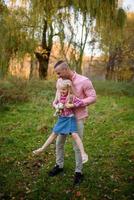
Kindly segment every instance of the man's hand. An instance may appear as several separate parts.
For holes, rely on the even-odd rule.
[[[73,108],[75,106],[71,103],[66,103],[65,106],[67,108]]]

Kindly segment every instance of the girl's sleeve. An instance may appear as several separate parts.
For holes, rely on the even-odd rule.
[[[73,102],[74,107],[80,107],[84,105],[83,101],[80,99],[76,97],[74,97]]]

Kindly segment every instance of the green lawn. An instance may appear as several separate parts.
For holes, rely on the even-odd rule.
[[[0,159],[0,182],[1,186],[0,195],[0,199],[37,200],[73,200],[77,199],[86,200],[132,200],[134,197],[133,183],[134,179],[133,175],[134,167],[133,163],[134,159],[134,153],[133,151],[134,141],[133,137],[134,133],[134,112],[133,85],[125,83],[121,84],[104,82],[94,83],[98,95],[96,104],[89,107],[90,118],[85,123],[84,145],[89,156],[89,162],[84,165],[84,174],[85,178],[82,184],[76,187],[72,187],[75,163],[71,137],[68,137],[65,148],[65,173],[58,176],[49,178],[47,173],[52,168],[55,163],[55,144],[52,144],[47,151],[40,156],[33,156],[31,151],[41,146],[50,133],[53,126],[56,120],[53,116],[54,110],[50,107],[54,96],[54,90],[55,86],[53,81],[38,81],[22,82],[17,81],[11,82],[1,82],[0,91],[4,92],[0,97],[0,146],[1,150]]]

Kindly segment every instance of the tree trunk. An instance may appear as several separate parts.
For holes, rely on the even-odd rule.
[[[47,75],[48,67],[48,59],[40,58],[39,61],[39,75],[40,79],[46,79]]]
[[[106,72],[107,70],[106,75],[106,79],[108,80],[112,80],[113,78],[114,69],[115,65],[116,53],[112,52],[110,52],[109,57],[109,59],[107,65]]]
[[[120,47],[116,48],[114,51],[110,52],[109,57],[109,59],[107,64],[107,68],[106,79],[109,80],[116,80],[120,79],[119,69],[122,61],[122,51]]]
[[[48,50],[42,48],[42,51],[40,52],[35,52],[36,58],[38,59],[39,65],[39,78],[42,79],[46,79],[47,75],[49,60],[50,54],[50,50],[46,49]]]
[[[42,42],[40,46],[39,46],[35,52],[36,58],[38,59],[39,63],[39,78],[42,79],[46,79],[47,75],[48,67],[50,56],[51,51],[52,47],[53,30],[53,29],[52,25],[49,25],[48,27],[48,23],[45,19],[44,22],[42,37]],[[50,32],[49,36],[47,36],[47,32],[50,27]]]

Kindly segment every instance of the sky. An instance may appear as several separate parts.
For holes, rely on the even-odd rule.
[[[123,7],[126,11],[130,12],[134,12],[134,0],[123,0]]]

